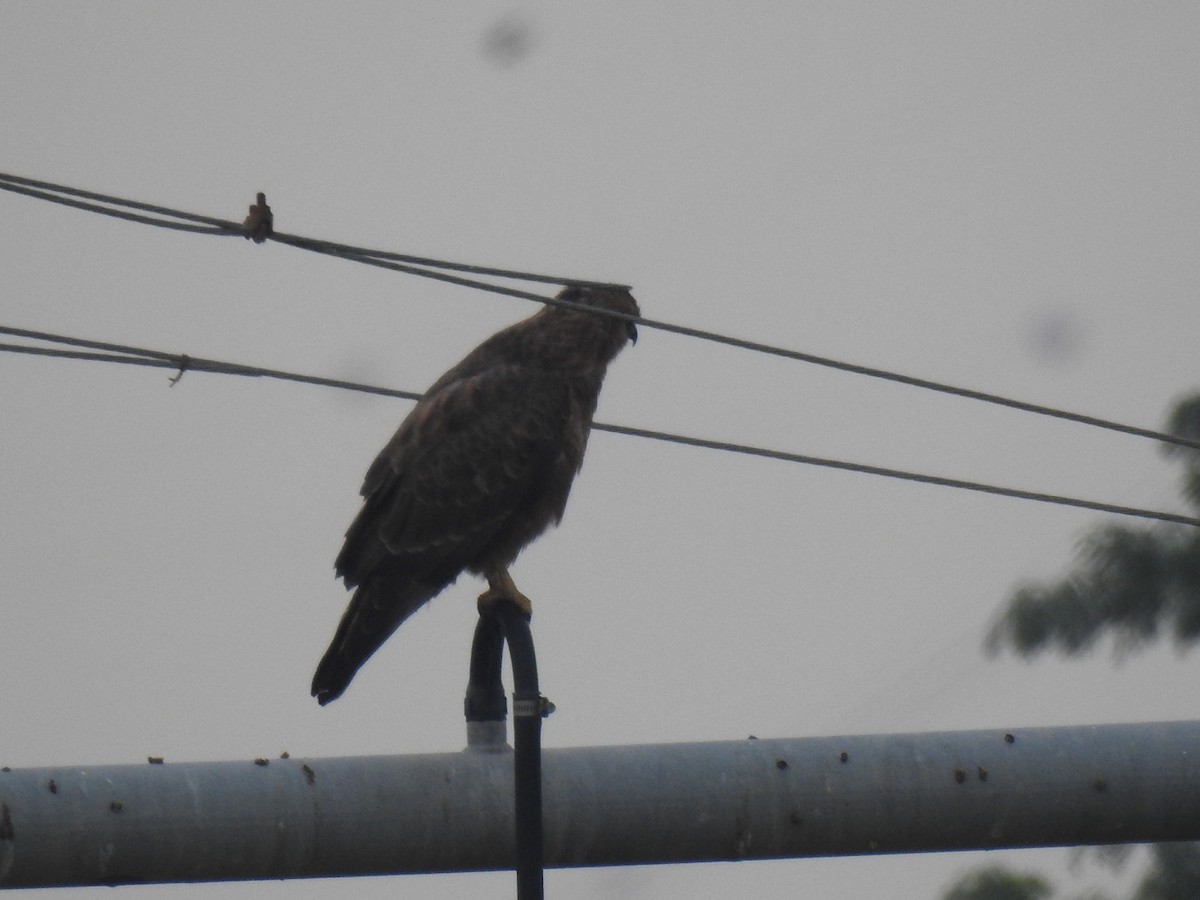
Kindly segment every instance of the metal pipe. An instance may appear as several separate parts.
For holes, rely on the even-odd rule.
[[[558,867],[1159,841],[1200,840],[1200,722],[1167,723],[563,749],[543,751],[546,863]],[[223,880],[505,869],[513,868],[513,774],[510,753],[470,751],[432,755],[28,769],[0,772],[0,887]]]

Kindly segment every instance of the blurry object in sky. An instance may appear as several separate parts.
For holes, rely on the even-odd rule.
[[[1079,317],[1073,310],[1062,307],[1050,307],[1036,310],[1026,322],[1024,340],[1030,356],[1038,363],[1049,365],[1061,365],[1073,362],[1083,347],[1084,326]]]
[[[494,22],[485,32],[482,39],[482,50],[485,58],[499,67],[510,67],[522,61],[532,51],[536,37],[532,23],[526,16],[510,12]]]
[[[257,192],[256,203],[250,206],[248,214],[243,223],[246,239],[253,239],[255,243],[263,243],[273,230],[273,215],[270,208],[267,204],[264,192]]]

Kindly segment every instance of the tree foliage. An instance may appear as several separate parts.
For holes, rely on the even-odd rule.
[[[967,874],[947,890],[942,896],[942,900],[1044,900],[1051,896],[1051,886],[1038,876],[1012,872],[1002,867],[987,867]]]
[[[1007,645],[1026,657],[1053,647],[1070,655],[1086,652],[1105,634],[1114,634],[1119,650],[1133,650],[1169,631],[1178,643],[1188,645],[1200,639],[1200,530],[1184,525],[1129,526],[1109,524],[1095,529],[1081,540],[1076,569],[1057,583],[1027,584],[1017,589],[988,635],[986,646],[992,653]],[[1182,463],[1184,500],[1200,514],[1200,450],[1178,445],[1164,445],[1166,453]],[[1193,395],[1175,405],[1167,428],[1173,435],[1200,441],[1200,395]]]
[[[1163,843],[1153,845],[1151,865],[1131,900],[1194,900],[1200,896],[1200,843]]]
[[[1102,635],[1113,633],[1119,649],[1133,649],[1158,638],[1168,629],[1180,644],[1190,644],[1200,639],[1200,530],[1182,524],[1139,527],[1108,525],[1095,528],[1081,541],[1076,569],[1057,583],[1025,585],[1017,589],[986,641],[991,652],[1007,645],[1026,657],[1052,647],[1072,655],[1088,651]],[[1130,900],[1189,900],[1200,897],[1200,843],[1169,843],[1150,845],[1151,862]],[[1051,889],[1038,879],[991,867],[966,876],[946,893],[942,900],[1046,900]],[[1164,445],[1164,452],[1182,464],[1184,500],[1200,515],[1200,450],[1179,445]],[[1178,402],[1169,418],[1168,432],[1193,441],[1200,440],[1200,393]]]

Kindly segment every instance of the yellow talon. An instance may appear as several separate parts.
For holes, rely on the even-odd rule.
[[[481,614],[485,612],[486,608],[498,602],[507,602],[513,605],[526,617],[532,617],[532,605],[530,600],[518,590],[506,567],[487,573],[489,589],[479,595],[477,604]]]

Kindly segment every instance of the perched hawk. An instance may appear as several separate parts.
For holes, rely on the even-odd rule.
[[[317,668],[310,691],[323,706],[342,694],[357,671],[402,622],[466,570],[486,577],[489,586],[479,603],[512,602],[528,614],[530,601],[517,590],[507,570],[522,549],[563,516],[572,482],[581,465],[605,370],[628,340],[636,340],[636,330],[629,320],[549,305],[531,317],[493,335],[437,380],[420,400],[367,471],[362,491],[366,503],[351,525],[335,566],[347,587],[356,589],[330,646]],[[640,308],[627,289],[572,285],[557,295],[561,300],[637,316]]]

